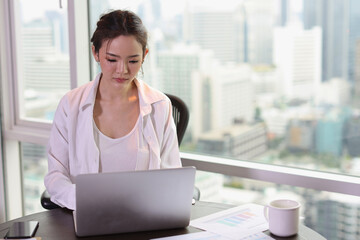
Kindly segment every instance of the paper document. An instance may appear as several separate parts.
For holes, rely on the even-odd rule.
[[[275,239],[267,235],[262,232],[260,233],[258,233],[250,235],[241,239],[242,240],[275,240]]]
[[[264,216],[263,209],[265,208],[261,205],[255,204],[246,204],[240,206],[229,209],[222,211],[200,218],[191,221],[190,225],[197,228],[211,232],[233,239],[239,240],[253,234],[260,233],[268,229],[268,223]]]
[[[199,232],[187,234],[184,234],[175,236],[159,238],[151,239],[152,240],[232,240],[228,238],[211,232],[203,231],[204,232]]]
[[[202,232],[201,232],[186,234],[168,237],[159,238],[151,239],[154,240],[231,240],[230,238],[206,231]],[[262,233],[258,233],[245,237],[246,238],[241,238],[241,240],[273,240],[275,239],[271,237],[261,232]]]

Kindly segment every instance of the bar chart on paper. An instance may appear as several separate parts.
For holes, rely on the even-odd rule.
[[[247,236],[264,231],[268,229],[268,224],[263,214],[263,206],[255,204],[246,204],[241,206],[233,208],[210,215],[191,221],[190,225],[208,231],[226,236],[232,239],[240,239]]]
[[[251,211],[251,209],[247,208],[246,208],[228,216],[220,217],[220,218],[209,221],[210,222],[218,223],[219,224],[223,224],[227,226],[234,227],[245,224],[251,227],[251,226],[253,222],[254,226],[258,225],[258,223],[257,214]]]

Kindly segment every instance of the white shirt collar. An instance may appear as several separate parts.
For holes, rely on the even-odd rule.
[[[164,97],[159,91],[156,91],[151,87],[143,81],[135,78],[134,81],[137,87],[138,91],[140,108],[140,112],[143,116],[148,114],[150,113],[152,109],[151,104],[152,104],[161,100],[165,98]],[[89,86],[84,93],[83,101],[80,105],[80,109],[84,109],[87,106],[92,106],[96,102],[95,101],[97,90],[100,80],[102,74],[100,72],[90,84],[90,88]]]

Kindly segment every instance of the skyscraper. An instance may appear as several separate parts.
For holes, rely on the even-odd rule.
[[[167,93],[173,94],[182,98],[182,99],[187,105],[189,109],[191,118],[197,119],[198,112],[194,111],[194,106],[196,105],[195,100],[199,101],[200,98],[193,96],[199,96],[202,90],[201,85],[203,83],[194,77],[196,73],[200,72],[204,73],[208,71],[207,67],[212,66],[213,56],[211,51],[202,50],[197,46],[191,45],[179,44],[168,50],[159,51],[157,57],[157,67],[159,74],[158,88],[164,92]],[[188,135],[197,127],[193,127],[194,121],[190,121],[187,131]]]
[[[348,44],[349,48],[349,53],[348,58],[349,56],[348,65],[348,78],[350,82],[352,82],[356,81],[356,71],[359,71],[360,66],[357,57],[357,44],[360,40],[360,1],[356,0],[350,0],[349,9],[349,29],[348,27],[349,40]]]
[[[310,30],[305,30],[299,25],[288,25],[287,27],[281,28],[276,28],[274,32],[274,63],[282,74],[283,85],[283,93],[289,98],[298,98],[310,100],[315,97],[321,80],[321,32],[320,28],[314,28]]]
[[[246,45],[247,32],[245,23],[246,23],[244,8],[238,4],[234,6],[231,6],[225,9],[205,9],[201,7],[195,7],[187,12],[185,13],[184,29],[185,41],[199,45],[203,49],[213,50],[215,58],[223,62],[245,62],[247,52],[244,48]]]
[[[349,69],[353,69],[349,64],[349,56],[350,52],[349,45],[349,31],[350,7],[349,0],[321,0],[317,1],[309,0],[304,0],[304,13],[303,11],[304,25],[305,29],[310,29],[315,26],[320,26],[322,30],[322,81],[327,81],[333,78],[349,79]]]
[[[247,47],[246,52],[248,56],[247,58],[247,62],[253,64],[272,64],[273,58],[273,30],[276,23],[276,15],[275,0],[268,0],[264,1],[260,0],[251,0],[249,1],[244,1],[245,14],[246,28],[246,34],[245,38],[247,41]]]
[[[360,66],[360,39],[356,41],[355,60],[355,66],[357,66],[355,69],[355,78],[354,87],[355,85],[354,92],[354,96],[353,103],[356,107],[360,107]]]

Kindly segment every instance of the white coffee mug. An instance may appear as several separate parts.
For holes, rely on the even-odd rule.
[[[269,231],[274,235],[282,237],[286,237],[294,235],[298,233],[299,217],[299,213],[300,203],[296,201],[287,199],[278,199],[280,200],[275,200],[271,202],[266,206],[264,208],[264,215],[269,223]]]

